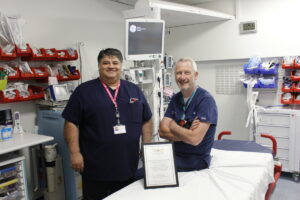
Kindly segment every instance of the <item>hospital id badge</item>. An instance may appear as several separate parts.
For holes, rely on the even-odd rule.
[[[125,125],[119,124],[118,124],[113,127],[114,131],[114,134],[125,134],[126,133],[126,129]]]

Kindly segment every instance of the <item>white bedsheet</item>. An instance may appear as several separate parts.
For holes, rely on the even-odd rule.
[[[178,172],[179,183],[179,187],[170,188],[148,189],[144,189],[144,179],[135,182],[104,199],[106,200],[191,200],[260,200],[264,200],[265,194],[268,188],[269,183],[274,181],[273,173],[274,167],[273,159],[271,154],[263,153],[246,152],[238,151],[229,151],[213,149],[211,151],[212,159],[210,168],[204,170],[188,172]]]

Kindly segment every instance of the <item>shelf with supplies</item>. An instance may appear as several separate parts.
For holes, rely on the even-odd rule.
[[[262,61],[260,57],[251,57],[247,63],[243,65],[244,75],[245,78],[242,81],[245,88],[247,88],[250,84],[254,88],[277,88],[278,76],[278,71],[279,63],[277,59],[274,59]]]
[[[17,58],[21,58],[22,61],[64,61],[77,60],[78,58],[78,51],[72,48],[58,50],[55,48],[38,48],[32,47],[28,44],[27,43],[24,49],[20,48],[16,45],[13,46],[9,52],[5,52],[4,50],[0,48],[0,61],[9,61],[14,60]]]
[[[11,67],[12,70],[9,71],[11,71],[8,75],[8,80],[29,80],[42,79],[46,79],[51,76],[51,69],[50,69],[45,66],[34,67],[30,67],[31,72],[23,72],[17,66],[15,67]],[[79,80],[81,76],[79,70],[77,70],[75,66],[67,65],[65,65],[65,66],[67,73],[65,74],[57,74],[56,76],[58,81],[64,81],[75,80]],[[5,69],[0,65],[0,71]]]
[[[4,90],[0,91],[0,102],[3,103],[8,103],[17,102],[34,100],[39,99],[43,99],[44,97],[44,88],[42,87],[37,86],[29,85],[27,90],[22,90],[27,92],[27,94],[22,94],[18,89]]]
[[[11,52],[5,52],[0,47],[0,103],[9,103],[27,101],[41,99],[45,99],[45,89],[41,86],[48,81],[49,77],[54,77],[55,82],[61,82],[78,80],[81,78],[81,74],[77,67],[68,62],[70,61],[77,60],[79,56],[77,50],[71,48],[58,50],[55,48],[34,48],[27,44],[26,43],[26,48],[22,49],[15,45],[10,45]],[[32,80],[35,80],[37,85],[32,85]]]
[[[281,104],[300,104],[300,58],[299,56],[293,57],[295,56],[288,56],[284,58],[282,62],[282,68],[283,68],[285,72],[285,76],[283,78],[283,83],[281,89],[282,92],[280,100]]]

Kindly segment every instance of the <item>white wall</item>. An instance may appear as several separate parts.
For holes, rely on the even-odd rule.
[[[9,15],[17,14],[22,16],[26,22],[23,32],[24,40],[34,46],[39,47],[51,48],[52,47],[60,49],[61,48],[76,47],[77,42],[83,42],[84,44],[82,55],[83,63],[82,69],[83,81],[96,77],[98,73],[97,66],[97,57],[100,50],[104,48],[111,47],[118,48],[123,51],[124,47],[124,20],[121,11],[130,7],[107,0],[53,0],[49,1],[43,0],[13,0],[7,1],[1,0],[0,12]],[[0,104],[0,109],[11,107],[13,111],[17,110],[21,112],[21,118],[24,128],[30,132],[34,132],[35,116],[36,108],[33,102],[22,103]]]
[[[186,55],[190,56],[199,61],[233,59],[248,58],[253,55],[259,55],[263,57],[276,57],[288,55],[299,55],[300,51],[299,47],[300,41],[300,29],[299,22],[300,14],[299,10],[300,4],[300,0],[240,0],[240,5],[238,11],[239,15],[236,20],[221,22],[207,23],[198,25],[178,27],[170,29],[170,35],[166,35],[166,51],[169,55],[173,55],[177,58]],[[257,20],[258,26],[258,30],[256,34],[251,34],[239,35],[239,23],[242,21]],[[227,1],[218,1],[218,8],[222,7],[222,3],[226,9],[231,2]],[[204,7],[214,7],[210,4],[204,4]]]
[[[204,88],[210,92],[215,99],[218,109],[218,123],[217,127],[216,134],[222,131],[232,131],[233,135],[229,138],[233,138],[243,140],[247,140],[248,138],[249,128],[245,127],[248,112],[246,100],[246,90],[244,94],[230,95],[224,95],[216,93],[216,76],[215,74],[216,68],[222,64],[226,65],[231,64],[241,63],[241,61],[220,61],[216,62],[209,61],[207,62],[197,62],[199,74],[198,83],[200,87]]]
[[[232,130],[235,134],[232,138],[241,139],[248,139],[249,129],[245,127],[245,124],[248,112],[245,94],[235,95],[218,95],[215,90],[216,74],[216,65],[240,62],[240,59],[245,59],[255,55],[263,57],[280,57],[288,55],[300,55],[300,28],[299,24],[300,14],[299,10],[300,4],[300,0],[240,0],[239,3],[237,19],[223,22],[217,22],[171,28],[169,34],[166,35],[166,45],[165,50],[168,55],[173,55],[175,59],[185,56],[189,56],[197,60],[199,75],[198,84],[212,93],[216,100],[219,112],[219,120],[217,132],[224,130]],[[200,5],[205,8],[214,9],[232,14],[234,14],[234,7],[231,0],[204,3]],[[256,34],[250,34],[240,35],[239,30],[239,22],[248,20],[257,20],[258,26],[258,30]],[[276,93],[266,93],[260,90],[260,102],[265,100],[263,96],[269,95],[268,100],[272,98],[274,104],[280,104],[276,97]]]

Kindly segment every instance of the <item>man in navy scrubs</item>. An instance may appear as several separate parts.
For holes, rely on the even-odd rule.
[[[132,182],[137,168],[139,156],[139,142],[142,135],[142,142],[151,142],[152,134],[152,123],[151,119],[152,115],[150,108],[144,96],[139,87],[132,83],[124,80],[120,80],[121,68],[123,58],[121,52],[116,49],[109,48],[101,51],[98,56],[99,78],[85,82],[78,86],[71,96],[67,105],[62,115],[65,119],[64,135],[69,148],[72,168],[76,171],[81,172],[83,183],[83,196],[85,200],[97,200],[102,199]]]
[[[160,124],[160,137],[167,139],[174,142],[176,163],[178,171],[185,171],[198,170],[208,168],[211,159],[210,154],[214,139],[217,122],[217,107],[214,99],[210,93],[196,85],[196,81],[198,77],[197,66],[194,60],[190,58],[181,58],[176,64],[175,76],[176,82],[180,90],[181,91],[173,96],[165,114],[165,115]]]

